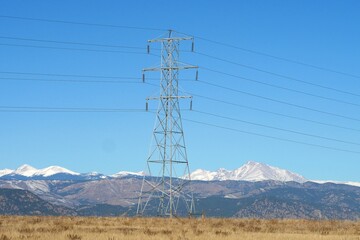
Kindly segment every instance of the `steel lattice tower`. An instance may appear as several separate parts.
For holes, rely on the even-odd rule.
[[[144,177],[139,198],[137,212],[138,215],[147,215],[152,214],[156,211],[158,216],[184,216],[194,213],[195,210],[193,197],[190,185],[190,174],[181,116],[179,100],[188,98],[192,100],[192,96],[184,96],[179,95],[179,71],[187,69],[193,69],[197,66],[184,65],[179,62],[179,50],[180,42],[186,40],[192,41],[192,51],[194,46],[194,42],[192,37],[181,37],[173,36],[173,32],[170,29],[168,36],[147,41],[150,43],[161,43],[161,67],[143,69],[143,82],[145,78],[144,72],[149,71],[161,71],[160,90],[160,96],[146,99],[146,105],[148,110],[148,100],[159,100],[159,106],[157,112],[155,126],[153,132],[153,140],[147,161],[147,165],[148,171]],[[151,50],[148,44],[148,52]]]

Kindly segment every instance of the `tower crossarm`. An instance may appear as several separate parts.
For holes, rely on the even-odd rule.
[[[170,37],[168,38],[160,38],[148,40],[148,43],[160,42],[173,41],[177,41],[190,40],[194,40],[194,38],[192,37]]]
[[[170,99],[192,99],[192,96],[161,96],[157,97],[149,97],[145,99],[147,100],[155,100]]]
[[[183,70],[192,69],[196,69],[199,67],[197,66],[188,65],[186,66],[181,66],[165,67],[160,67],[150,68],[146,68],[141,71],[145,72],[150,71],[154,71],[171,70]]]

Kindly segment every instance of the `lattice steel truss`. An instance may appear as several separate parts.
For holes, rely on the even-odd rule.
[[[139,198],[137,212],[138,215],[148,215],[153,214],[156,210],[157,216],[182,216],[194,213],[195,209],[193,197],[190,185],[190,175],[181,116],[179,100],[188,98],[190,101],[190,109],[192,104],[192,96],[184,96],[179,95],[179,71],[187,69],[196,69],[197,66],[184,65],[179,62],[179,50],[180,42],[186,40],[192,41],[192,49],[193,51],[194,42],[192,37],[179,37],[173,36],[171,29],[167,37],[150,40],[147,43],[161,43],[161,67],[143,69],[143,74],[148,71],[161,71],[160,90],[160,96],[152,98],[147,98],[146,106],[148,106],[148,100],[158,100],[159,102],[153,136],[153,141],[147,161],[148,171],[144,177]],[[151,50],[148,44],[148,52]],[[145,81],[144,74],[142,79]]]

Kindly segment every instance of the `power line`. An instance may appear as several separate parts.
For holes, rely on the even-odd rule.
[[[136,84],[143,83],[140,81],[125,81],[107,80],[78,80],[70,79],[72,80],[58,79],[43,79],[25,78],[16,78],[0,77],[1,80],[16,81],[31,81],[48,82],[52,82],[79,83],[106,83],[123,84],[127,84],[127,83],[132,84]],[[139,80],[142,78],[134,78]]]
[[[343,129],[351,131],[355,131],[360,132],[360,129],[353,128],[334,124],[326,123],[319,121],[309,119],[300,117],[293,116],[281,113],[271,111],[253,107],[245,105],[227,101],[198,94],[190,92],[186,93],[196,97],[224,104],[242,108],[248,109],[265,113],[279,116],[288,118],[307,122],[320,125],[336,128]],[[157,86],[157,85],[149,83],[145,83],[152,86]],[[202,83],[205,81],[197,81]]]
[[[141,80],[139,81],[129,81],[123,80],[125,81],[107,80],[86,80],[66,79],[54,79],[26,78],[20,78],[4,77],[0,77],[1,80],[8,81],[26,81],[51,82],[56,83],[54,82],[73,83],[99,83],[120,84],[143,84],[142,79],[143,78],[129,77],[131,78],[121,77],[121,79],[132,79]],[[159,79],[155,78],[147,78],[147,80],[152,81],[160,81]],[[180,79],[183,81],[195,81],[192,79]],[[159,87],[156,85],[152,85],[157,87]],[[147,84],[150,85],[152,84]]]
[[[340,71],[314,65],[286,58],[273,55],[266,53],[245,48],[222,42],[209,39],[201,36],[193,35],[196,38],[216,44],[248,52],[255,54],[264,56],[279,60],[280,60],[316,69],[348,76],[356,78],[360,78],[360,76]],[[161,31],[166,31],[169,29],[143,27],[124,25],[103,24],[95,23],[91,23],[81,22],[69,21],[49,19],[41,18],[34,18],[14,16],[4,15],[0,15],[1,18],[15,19],[20,20],[35,21],[55,23],[71,24],[80,25],[90,26],[105,27],[117,28],[130,29],[144,30]],[[190,35],[177,31],[175,31],[181,34]]]
[[[139,109],[117,108],[90,108],[68,107],[46,107],[24,106],[10,106],[0,105],[0,111],[3,112],[128,112],[126,113],[133,112],[146,112],[146,110],[144,109]]]
[[[140,52],[128,51],[110,50],[103,50],[93,49],[75,48],[56,47],[44,46],[31,45],[19,44],[12,44],[0,43],[1,46],[20,47],[34,48],[47,49],[65,50],[76,51],[80,51],[97,52],[116,53],[136,54],[148,54],[145,52]]]
[[[1,18],[15,19],[19,20],[34,21],[44,22],[55,23],[69,24],[80,25],[89,26],[104,27],[117,28],[130,29],[141,30],[160,31],[167,31],[167,29],[155,28],[143,27],[124,25],[104,24],[95,23],[81,22],[71,21],[59,20],[43,18],[36,18],[24,17],[14,16],[4,15],[0,15]]]
[[[261,134],[248,131],[227,127],[209,123],[187,119],[183,118],[184,121],[186,121],[198,124],[227,130],[257,136],[283,141],[288,142],[299,144],[316,147],[333,150],[338,151],[351,153],[360,154],[360,152],[338,148],[321,145],[304,142],[290,139],[277,137],[269,135]]]
[[[137,113],[146,112],[145,110],[141,111],[128,111],[122,110],[124,111],[114,110],[50,110],[52,109],[46,110],[40,110],[42,109],[36,110],[6,110],[0,109],[0,112],[5,113]]]
[[[253,110],[280,116],[294,119],[308,122],[322,125],[332,127],[354,131],[360,131],[359,129],[351,128],[343,126],[321,122],[303,118],[288,115],[248,106],[229,102],[209,97],[191,93],[192,95],[209,100],[235,106]],[[76,77],[85,78],[99,78],[122,79],[130,79],[141,80],[141,78],[134,77],[112,76],[90,75],[85,75],[63,74],[40,73],[26,72],[16,72],[2,71],[0,73],[13,74],[38,75],[43,76],[43,75],[48,76]],[[97,83],[136,83],[138,82],[127,81],[121,81],[91,80],[73,80],[51,79],[52,80],[47,79],[11,78],[4,78],[0,77],[0,79],[8,80],[31,81],[57,82],[64,82]],[[154,80],[159,81],[155,78],[147,78],[147,80]],[[157,87],[157,85],[149,83],[145,83],[148,85],[155,86]],[[183,79],[190,81],[192,79]],[[203,80],[199,82],[204,82]]]
[[[221,115],[202,111],[194,110],[192,111],[194,111],[201,114],[209,116],[211,116],[223,119],[234,121],[243,123],[262,127],[276,130],[286,132],[292,133],[305,136],[321,139],[338,142],[355,145],[360,145],[360,143],[348,141],[332,138],[317,135],[303,132],[281,128],[263,124],[253,122],[231,117]]]
[[[135,46],[120,45],[104,44],[95,43],[83,42],[66,41],[56,40],[52,40],[38,39],[32,38],[14,37],[4,36],[0,36],[0,40],[1,39],[17,40],[24,41],[40,42],[45,43],[51,43],[73,45],[90,46],[99,47],[116,48],[135,49],[143,50],[145,53],[146,49],[145,47]],[[151,48],[151,51],[155,50],[159,51],[162,49],[158,48]],[[182,50],[182,52],[191,52],[193,51]],[[160,55],[155,55],[158,56]]]
[[[303,66],[308,67],[319,70],[338,74],[350,77],[356,78],[360,78],[360,76],[354,74],[328,68],[323,67],[312,64],[307,63],[291,59],[277,56],[259,51],[257,51],[241,47],[226,43],[218,41],[217,41],[203,37],[194,35],[191,35],[198,39],[212,43],[219,45],[225,46],[231,48],[236,49],[247,52],[275,59]]]
[[[139,80],[139,82],[143,83],[143,78],[141,77],[136,77],[116,76],[94,75],[71,74],[53,73],[30,72],[29,72],[7,71],[0,71],[0,74],[22,75],[39,76],[60,77],[66,77],[85,78],[106,79],[130,79]],[[5,77],[0,77],[0,79],[7,79],[11,80],[22,79],[32,81],[36,81],[36,79],[21,78]],[[113,83],[111,82],[117,83],[117,81],[81,81],[81,80],[79,82],[106,82]],[[159,78],[151,78],[147,77],[146,80],[157,81],[159,81]],[[181,77],[181,81],[194,81],[194,79],[182,78]],[[55,79],[53,80],[49,79],[49,81],[64,81]],[[70,80],[64,80],[65,81],[70,82]],[[72,81],[77,82],[77,80],[71,80]],[[44,79],[39,79],[39,81],[43,80]]]
[[[315,97],[324,99],[338,102],[355,106],[360,106],[359,104],[357,104],[340,100],[326,97],[321,96],[314,94],[309,93],[288,88],[279,86],[277,85],[270,84],[255,80],[241,77],[236,75],[230,74],[223,72],[207,68],[203,68],[206,70],[219,73],[238,78],[257,83],[273,87],[278,88],[285,90],[299,93]],[[103,51],[103,50],[82,49],[66,48],[57,48],[57,46],[55,49],[77,50],[94,51]],[[145,54],[143,53],[133,52],[115,51],[116,52],[126,53],[130,53]],[[18,46],[29,46],[31,45],[15,45]],[[42,48],[52,48],[54,47],[40,47]],[[41,46],[30,46],[32,47],[39,47]],[[105,51],[108,52],[106,49]]]
[[[191,95],[208,100],[225,104],[252,110],[261,112],[265,113],[279,116],[293,119],[307,122],[321,125],[331,127],[348,130],[351,131],[355,131],[360,132],[360,129],[357,129],[338,125],[327,123],[322,122],[304,118],[289,115],[271,111],[266,110],[249,106],[231,102],[225,101],[218,99],[196,94],[191,93]]]
[[[224,62],[243,67],[249,69],[264,73],[275,76],[279,77],[293,81],[302,83],[308,85],[314,86],[320,88],[329,90],[341,93],[358,97],[360,97],[360,94],[355,93],[331,87],[330,87],[323,85],[310,82],[296,78],[282,74],[280,74],[262,69],[243,64],[225,59],[214,56],[207,54],[199,52],[194,52],[199,55],[218,60]],[[218,71],[216,72],[223,74],[224,74],[224,72]],[[211,69],[205,68],[204,69],[211,71]],[[217,70],[213,70],[214,73]]]
[[[112,108],[88,108],[70,107],[43,107],[25,106],[14,106],[0,105],[0,108],[11,109],[34,109],[53,110],[102,110],[107,111],[105,110],[114,111],[129,110],[133,110],[138,111],[136,110],[146,111],[143,109],[130,109]]]
[[[232,88],[222,86],[208,82],[204,81],[198,81],[198,82],[215,87],[231,91],[235,92],[254,97],[262,99],[269,101],[278,103],[294,107],[323,114],[337,117],[360,122],[360,119],[342,115],[317,109],[312,108],[300,105],[271,98],[255,94],[239,90]]]
[[[0,39],[8,39],[13,40],[30,41],[38,42],[53,43],[62,44],[77,45],[90,46],[101,47],[120,48],[135,49],[146,50],[146,48],[144,47],[131,46],[119,45],[110,45],[106,44],[90,43],[78,42],[68,41],[48,40],[41,39],[27,38],[12,37],[4,36],[0,36]]]
[[[202,69],[213,72],[218,73],[232,77],[259,84],[287,91],[301,94],[313,97],[340,103],[354,106],[359,107],[360,107],[360,104],[349,102],[333,98],[323,96],[307,92],[294,89],[281,86],[273,84],[267,83],[260,81],[248,78],[242,77],[237,75],[231,74],[224,72],[216,70],[210,69],[211,68],[202,67]]]
[[[31,72],[14,71],[0,71],[1,74],[5,74],[24,75],[42,76],[46,76],[65,77],[71,77],[88,78],[107,79],[131,79],[142,80],[142,78],[138,77],[132,77],[120,76],[116,76],[96,75],[90,75],[72,74],[52,73]],[[155,80],[159,80],[156,78],[146,78],[148,79]]]

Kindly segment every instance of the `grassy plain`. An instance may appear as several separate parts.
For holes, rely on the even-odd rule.
[[[39,217],[17,216],[0,216],[0,240],[30,239],[45,240],[83,240],[87,239],[106,240],[134,239],[149,240],[160,240],[164,239],[181,240],[187,240],[198,239],[202,240],[223,239],[233,240],[238,239],[248,240],[253,239],[268,240],[273,239],[278,240],[293,239],[330,240],[334,239],[349,240],[360,240],[360,222],[342,221],[322,221],[300,220],[269,220],[247,219],[174,219],[148,218],[107,218],[85,217]]]

